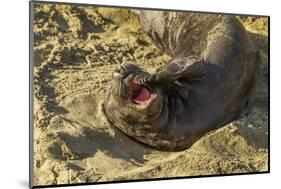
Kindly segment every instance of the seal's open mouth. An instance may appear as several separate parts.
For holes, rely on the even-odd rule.
[[[151,98],[151,94],[148,88],[143,85],[138,84],[134,82],[132,82],[129,87],[130,87],[130,89],[133,93],[132,97],[132,101],[136,104],[142,104],[147,101]]]

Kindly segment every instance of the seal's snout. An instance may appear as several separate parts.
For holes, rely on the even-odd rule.
[[[112,72],[112,76],[114,80],[113,84],[116,86],[116,95],[118,96],[122,96],[124,100],[131,99],[131,102],[135,104],[136,105],[144,105],[144,104],[148,106],[152,100],[153,93],[151,87],[150,87],[143,82],[147,80],[146,78],[148,78],[149,74],[137,66],[133,64],[122,64]]]

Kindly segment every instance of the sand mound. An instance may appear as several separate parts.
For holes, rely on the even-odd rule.
[[[266,171],[268,160],[268,108],[267,104],[268,92],[267,80],[268,76],[267,48],[267,20],[263,18],[255,19],[248,17],[239,17],[249,31],[256,45],[262,53],[261,79],[259,82],[255,106],[249,116],[234,122],[220,129],[205,136],[195,143],[191,148],[181,152],[161,152],[143,145],[130,139],[110,125],[104,116],[101,106],[108,82],[111,77],[111,72],[122,62],[137,64],[152,72],[171,58],[161,53],[152,43],[142,30],[135,15],[129,10],[88,7],[78,7],[62,5],[35,4],[34,36],[35,40],[34,52],[35,58],[34,81],[34,165],[35,185],[63,184],[72,183],[107,181],[182,176]]]

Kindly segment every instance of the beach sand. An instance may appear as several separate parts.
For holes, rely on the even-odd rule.
[[[258,18],[239,16],[238,19],[243,23],[261,54],[262,62],[256,96],[253,109],[248,117],[244,117],[206,135],[199,140],[189,149],[179,152],[164,152],[153,149],[137,142],[129,138],[109,124],[101,110],[101,107],[112,71],[122,63],[131,63],[139,65],[152,73],[159,67],[167,63],[171,58],[160,52],[143,31],[136,16],[131,12],[125,9],[117,9],[47,4],[35,4],[34,37],[34,161],[34,185],[65,184],[140,179],[239,173],[268,171],[268,47],[268,19],[263,17]]]

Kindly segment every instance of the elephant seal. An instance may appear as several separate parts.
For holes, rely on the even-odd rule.
[[[161,150],[176,151],[187,149],[202,136],[211,131],[217,129],[234,120],[246,114],[249,110],[255,90],[258,65],[260,61],[259,54],[254,48],[250,39],[241,23],[234,16],[196,13],[153,11],[138,11],[140,21],[144,29],[158,48],[171,56],[172,60],[162,68],[151,74],[133,64],[123,65],[113,72],[113,76],[104,104],[104,112],[109,121],[127,135],[140,142]]]

